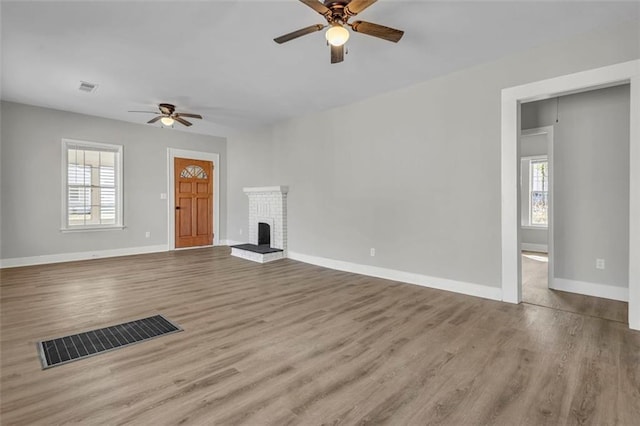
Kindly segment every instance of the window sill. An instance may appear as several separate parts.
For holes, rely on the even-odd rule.
[[[126,226],[118,225],[116,226],[111,226],[93,227],[61,228],[59,232],[66,233],[88,232],[103,231],[119,231],[125,229]]]
[[[528,225],[521,225],[521,229],[532,230],[539,230],[546,231],[548,230],[548,226],[544,226]]]

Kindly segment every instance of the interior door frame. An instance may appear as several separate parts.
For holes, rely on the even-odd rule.
[[[518,140],[521,125],[520,108],[521,103],[625,84],[630,84],[630,135],[629,158],[630,163],[629,246],[629,277],[628,290],[629,328],[640,331],[640,262],[636,261],[640,258],[640,59],[626,62],[503,89],[501,95],[501,249],[502,268],[501,273],[502,301],[519,304],[522,298],[520,244],[521,240],[519,221],[520,217],[520,207],[517,181],[520,165]]]
[[[554,125],[521,130],[520,136],[546,135],[547,143],[547,153],[546,155],[548,167],[548,184],[547,215],[547,257],[548,261],[547,284],[547,288],[554,288],[553,277],[554,279],[554,268],[553,255],[554,251],[553,244],[553,230],[554,218],[553,214],[554,202],[554,189],[553,191],[554,177],[553,148],[554,140]],[[521,185],[518,185],[519,189],[519,196],[520,204],[522,207],[522,200]],[[518,176],[518,182],[520,182],[521,170]]]
[[[219,227],[220,215],[220,186],[219,167],[220,157],[219,153],[203,152],[187,150],[175,148],[167,148],[167,178],[168,184],[167,188],[168,200],[167,206],[168,230],[168,250],[183,250],[175,248],[175,188],[174,161],[175,157],[209,161],[213,161],[214,195],[212,200],[213,206],[213,219],[214,231],[213,246],[220,245],[220,231]]]

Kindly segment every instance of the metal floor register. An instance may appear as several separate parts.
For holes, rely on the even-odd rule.
[[[38,342],[37,346],[43,369],[49,368],[117,349],[169,334],[182,331],[180,327],[160,315],[154,316],[121,324],[72,335],[45,341]]]

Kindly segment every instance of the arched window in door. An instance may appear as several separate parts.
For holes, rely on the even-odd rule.
[[[208,179],[208,175],[206,171],[202,167],[195,165],[188,165],[181,171],[180,178],[185,178]]]

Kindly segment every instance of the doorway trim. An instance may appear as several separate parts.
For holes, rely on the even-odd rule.
[[[521,126],[520,107],[521,102],[528,102],[624,84],[630,84],[630,168],[629,255],[629,327],[640,331],[640,262],[636,259],[640,259],[640,59],[503,89],[501,96],[502,107],[501,114],[501,238],[502,269],[501,273],[502,301],[519,304],[522,298],[520,247],[521,239],[519,222],[520,218],[519,180],[520,152],[518,140]]]
[[[167,178],[168,184],[167,188],[168,200],[167,206],[168,230],[168,251],[175,250],[175,222],[174,218],[175,204],[175,194],[174,187],[175,183],[174,168],[174,160],[176,157],[200,160],[212,161],[214,169],[214,195],[213,199],[214,229],[214,233],[213,246],[220,245],[219,237],[220,235],[219,223],[220,199],[220,190],[219,165],[220,155],[216,153],[194,151],[175,148],[167,148]]]

